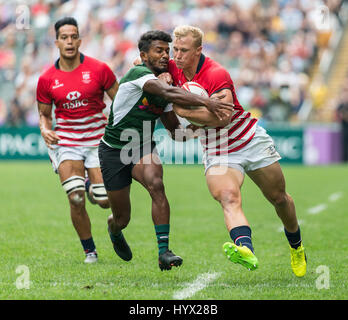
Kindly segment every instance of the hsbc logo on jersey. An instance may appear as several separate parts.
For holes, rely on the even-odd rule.
[[[73,92],[69,92],[66,97],[71,102],[64,103],[63,106],[66,109],[72,109],[77,108],[83,106],[87,106],[88,104],[88,99],[77,100],[81,97],[81,93],[77,91],[71,91]]]
[[[78,99],[81,95],[81,93],[77,91],[71,91],[73,92],[69,92],[66,97],[69,100],[74,100]]]

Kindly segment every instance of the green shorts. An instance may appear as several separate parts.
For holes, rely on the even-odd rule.
[[[100,141],[99,149],[98,149],[100,165],[105,187],[107,191],[111,191],[120,190],[124,188],[132,183],[132,170],[134,166],[138,163],[141,158],[148,154],[156,151],[156,146],[154,142],[152,142],[146,147],[144,147],[136,151],[133,150],[128,152],[124,150],[110,147],[102,141]]]

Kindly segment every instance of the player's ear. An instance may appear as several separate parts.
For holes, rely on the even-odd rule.
[[[140,57],[143,62],[146,62],[147,60],[147,53],[143,51],[140,52]]]
[[[202,52],[202,48],[204,47],[200,46],[196,48],[196,52],[198,56],[200,56]]]

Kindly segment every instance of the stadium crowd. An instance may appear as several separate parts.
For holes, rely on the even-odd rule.
[[[198,25],[205,33],[204,52],[227,68],[235,84],[240,102],[248,110],[265,121],[279,122],[286,121],[297,121],[297,114],[306,97],[310,71],[320,47],[328,44],[318,41],[318,30],[316,24],[318,7],[325,5],[329,8],[336,27],[341,27],[338,13],[342,0],[260,0],[186,0],[182,1],[168,0],[94,0],[28,0],[24,6],[22,1],[0,1],[0,126],[38,126],[38,116],[35,91],[39,75],[58,58],[58,52],[54,44],[55,36],[53,25],[56,20],[64,16],[74,16],[79,23],[82,40],[81,52],[106,62],[114,72],[118,78],[122,77],[138,54],[137,43],[139,37],[142,33],[151,29],[161,29],[171,33],[175,26],[182,24]]]

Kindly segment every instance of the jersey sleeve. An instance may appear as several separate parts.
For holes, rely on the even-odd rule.
[[[145,83],[150,80],[158,80],[158,78],[153,74],[146,74],[139,78],[135,81],[134,80],[134,84],[140,88],[141,89],[142,89]]]
[[[211,95],[220,91],[224,89],[228,89],[232,90],[233,86],[233,83],[231,78],[228,72],[223,68],[217,68],[212,74],[214,75],[210,82],[209,90],[209,94],[211,97]]]
[[[116,80],[116,76],[107,64],[103,63],[102,65],[101,76],[101,84],[103,89],[106,90],[110,89],[115,82]]]
[[[37,97],[37,101],[46,104],[52,104],[52,100],[53,100],[50,93],[48,80],[42,77],[40,77],[38,81],[36,93]]]
[[[145,83],[150,80],[158,80],[158,79],[148,68],[142,67],[135,67],[133,73],[133,75],[135,78],[132,82],[135,86],[142,90]]]

